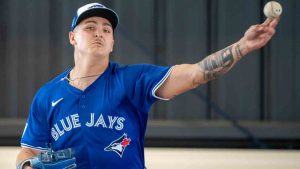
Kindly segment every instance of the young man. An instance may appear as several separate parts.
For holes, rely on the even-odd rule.
[[[21,142],[22,147],[17,159],[17,165],[21,168],[38,168],[33,159],[41,152],[47,150],[46,144],[50,142],[54,151],[63,150],[70,148],[75,152],[76,161],[66,164],[62,162],[53,164],[52,168],[63,168],[76,163],[77,168],[86,169],[96,168],[107,169],[125,168],[132,169],[145,169],[144,156],[144,138],[147,122],[148,112],[152,104],[159,99],[167,100],[207,82],[230,70],[237,61],[250,52],[263,47],[273,36],[279,19],[267,19],[263,24],[251,26],[240,40],[226,48],[208,56],[198,63],[177,65],[169,67],[142,64],[132,65],[123,65],[110,62],[109,57],[114,45],[114,31],[118,23],[118,16],[114,11],[98,3],[92,3],[79,8],[74,18],[69,36],[70,43],[74,46],[74,58],[75,66],[60,75],[42,87],[37,93],[32,103],[28,119]],[[38,158],[39,165],[47,165]]]

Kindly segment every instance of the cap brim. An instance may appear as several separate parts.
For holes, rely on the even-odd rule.
[[[77,18],[76,25],[75,24],[74,29],[79,23],[85,19],[90,17],[97,16],[102,17],[108,20],[112,25],[113,29],[115,29],[117,27],[118,23],[118,15],[113,11],[109,9],[105,8],[95,8],[88,10],[83,13]]]

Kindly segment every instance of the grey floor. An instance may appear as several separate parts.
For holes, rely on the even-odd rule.
[[[145,152],[146,160],[146,164],[148,169],[213,169],[300,169],[300,151],[290,150],[260,150],[238,149],[193,149],[159,148],[146,148]],[[15,169],[15,158],[17,154],[19,147],[0,147],[0,168],[7,169]]]

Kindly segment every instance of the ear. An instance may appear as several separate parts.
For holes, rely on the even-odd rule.
[[[74,45],[78,44],[77,43],[75,39],[75,33],[71,31],[69,33],[69,40],[70,44],[74,46]]]
[[[111,49],[111,51],[109,52],[113,52],[114,43],[114,39],[112,42]]]

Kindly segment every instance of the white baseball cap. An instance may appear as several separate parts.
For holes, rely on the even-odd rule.
[[[79,8],[78,9],[76,14],[73,19],[71,27],[71,31],[73,31],[78,24],[85,19],[90,17],[97,16],[102,17],[108,20],[112,25],[113,29],[114,29],[117,27],[119,18],[116,12],[115,12],[111,9],[99,3],[89,3],[91,4],[87,4]]]

